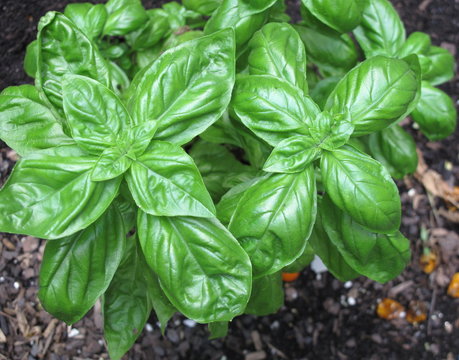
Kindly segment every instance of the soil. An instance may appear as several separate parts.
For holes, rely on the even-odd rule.
[[[286,296],[285,306],[277,314],[265,317],[242,316],[232,321],[228,337],[222,339],[209,341],[205,326],[196,324],[177,315],[172,319],[164,337],[160,333],[156,320],[153,315],[137,343],[125,358],[130,359],[227,359],[231,360],[296,359],[440,359],[459,360],[459,300],[446,296],[446,289],[453,273],[459,271],[459,242],[457,209],[429,195],[417,177],[410,176],[398,182],[404,210],[402,232],[412,241],[413,261],[398,278],[384,285],[362,278],[342,284],[327,273],[317,274],[308,267],[294,283],[285,284]],[[33,238],[0,233],[0,359],[22,360],[45,359],[108,359],[104,346],[101,328],[100,306],[96,306],[83,320],[70,327],[54,319],[41,308],[37,298],[37,276],[45,241]],[[49,10],[62,10],[71,1],[53,0],[2,0],[0,23],[0,88],[32,82],[21,69],[26,45],[35,38],[38,19]],[[404,21],[409,33],[416,30],[427,32],[432,38],[433,43],[448,48],[458,57],[459,33],[459,2],[452,0],[392,0]],[[459,131],[445,140],[437,143],[429,143],[406,122],[405,127],[414,134],[421,153],[429,168],[439,173],[448,185],[459,185]],[[385,297],[393,298],[407,308],[425,308],[427,320],[414,325],[404,319],[388,320],[379,318],[375,311],[378,302]],[[434,272],[429,275],[423,273],[418,261],[425,245],[438,253],[440,261]],[[0,150],[0,180],[5,180],[17,158],[15,153],[1,143]],[[457,102],[459,95],[459,80],[457,76],[453,81],[441,87]],[[287,1],[292,15],[297,19],[297,1]],[[163,1],[144,1],[146,6],[159,6]]]

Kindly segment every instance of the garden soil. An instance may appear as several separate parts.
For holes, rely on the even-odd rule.
[[[133,360],[218,359],[236,360],[291,359],[373,359],[440,359],[459,360],[459,299],[447,296],[446,289],[453,273],[459,271],[459,210],[451,204],[451,196],[459,202],[459,188],[446,194],[434,190],[459,185],[459,131],[445,140],[437,143],[428,142],[412,128],[410,122],[405,122],[403,126],[415,135],[424,164],[416,176],[410,176],[398,182],[404,210],[402,232],[412,241],[413,261],[398,278],[384,285],[362,278],[342,284],[327,273],[318,275],[308,267],[295,282],[285,285],[286,298],[284,307],[275,315],[263,317],[240,316],[231,323],[228,337],[218,340],[208,340],[207,328],[176,315],[171,321],[164,337],[160,333],[156,318],[152,316],[138,341],[125,358]],[[0,359],[21,360],[108,359],[102,336],[102,321],[99,304],[81,321],[70,327],[48,315],[40,306],[37,297],[37,277],[45,241],[33,238],[0,233]],[[48,10],[63,10],[66,4],[73,1],[51,0],[0,0],[0,88],[31,82],[21,69],[26,46],[36,35],[36,26],[39,19]],[[459,35],[459,2],[455,0],[392,0],[405,22],[409,33],[416,30],[425,31],[432,37],[433,43],[449,49],[458,57]],[[387,297],[397,300],[409,311],[417,310],[426,313],[427,320],[412,324],[405,319],[387,320],[376,316],[376,308],[379,301]],[[4,183],[18,156],[2,143],[0,147],[0,182]],[[424,247],[428,247],[438,254],[439,264],[430,275],[424,274],[419,262]],[[457,78],[441,87],[457,102],[459,95],[459,82]],[[297,1],[288,1],[290,13],[297,19]],[[146,7],[159,6],[163,1],[144,1]],[[438,197],[428,194],[425,188],[433,189]]]

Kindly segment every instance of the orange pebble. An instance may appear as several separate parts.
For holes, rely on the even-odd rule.
[[[424,302],[420,301],[412,300],[409,305],[409,308],[406,315],[406,320],[411,323],[419,323],[425,321],[427,318],[427,310],[426,306]]]
[[[459,272],[454,274],[450,283],[448,287],[447,294],[452,297],[457,298],[459,298]]]
[[[430,253],[424,254],[421,256],[419,261],[423,271],[427,274],[429,274],[433,272],[437,266],[438,264],[438,259],[437,255],[433,252],[428,252]]]
[[[298,272],[294,273],[282,273],[282,280],[286,282],[292,282],[296,280],[299,277],[300,273]]]
[[[405,312],[405,308],[398,302],[394,300],[388,298],[384,298],[381,302],[378,303],[377,310],[377,315],[381,318],[389,320],[391,320],[404,317]]]

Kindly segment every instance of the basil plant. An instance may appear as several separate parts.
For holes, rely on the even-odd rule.
[[[38,298],[47,312],[71,325],[79,320],[101,299],[105,338],[111,358],[119,359],[131,348],[153,311],[164,331],[171,316],[177,312],[197,322],[207,324],[213,338],[226,335],[229,321],[241,314],[265,315],[277,311],[283,304],[282,272],[301,271],[317,254],[335,277],[343,281],[363,275],[381,283],[398,276],[410,259],[410,243],[400,232],[401,206],[397,188],[391,176],[400,175],[400,165],[410,165],[409,154],[399,154],[415,145],[397,123],[411,113],[424,132],[437,131],[444,135],[453,125],[433,126],[429,123],[444,103],[429,100],[431,96],[446,97],[432,85],[449,79],[450,56],[416,33],[405,41],[403,26],[385,1],[353,2],[347,18],[341,18],[333,1],[304,1],[302,24],[290,26],[283,1],[206,0],[171,2],[158,9],[145,10],[138,0],[111,0],[105,4],[70,4],[63,13],[50,12],[40,20],[37,39],[28,46],[24,66],[36,84],[8,87],[0,94],[0,138],[21,156],[0,192],[0,230],[47,239],[39,280]],[[346,31],[353,30],[368,59],[359,62],[359,50]],[[388,26],[384,31],[370,26]],[[341,8],[349,2],[336,2]]]

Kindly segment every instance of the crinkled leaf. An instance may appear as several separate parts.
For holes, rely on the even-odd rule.
[[[266,175],[246,190],[238,203],[229,225],[229,229],[249,255],[253,265],[253,273],[256,278],[277,272],[300,256],[306,245],[315,220],[316,210],[316,189],[314,172],[311,166],[302,172],[293,174],[272,174]]]
[[[81,319],[93,306],[108,287],[123,257],[126,236],[122,217],[118,209],[112,205],[98,220],[85,229],[71,236],[65,238],[47,242],[40,271],[38,298],[46,311],[68,324],[72,324]]]
[[[101,35],[107,18],[107,10],[103,4],[78,3],[67,5],[63,14],[75,23],[82,32],[90,39],[94,39]]]
[[[183,5],[188,9],[192,10],[199,13],[203,15],[209,16],[219,7],[222,2],[222,0],[182,0]]]
[[[309,130],[311,138],[316,142],[316,146],[324,150],[332,151],[344,145],[349,139],[354,130],[354,127],[352,123],[348,112],[347,111],[343,114],[336,114],[332,117],[326,110],[318,115],[310,125]]]
[[[273,274],[261,277],[253,281],[252,289],[252,293],[248,304],[245,313],[260,316],[264,316],[275,313],[281,308],[284,303],[284,293],[281,273],[279,272]]]
[[[358,222],[372,231],[388,233],[399,229],[401,218],[401,205],[398,190],[389,173],[379,162],[349,146],[345,146],[332,152],[324,152],[321,158],[321,169],[322,179],[326,192],[338,207],[349,214]]]
[[[355,126],[354,136],[359,136],[381,130],[405,115],[411,104],[416,99],[419,88],[419,77],[409,63],[403,60],[392,59],[381,56],[377,56],[363,62],[348,73],[338,84],[327,100],[326,108],[331,114],[343,113],[349,110],[352,121]]]
[[[166,142],[154,141],[142,156],[138,157],[132,164],[130,169],[126,176],[128,184],[134,199],[139,207],[148,214],[160,216],[182,216],[215,217],[215,208],[198,170],[191,157],[179,146]]]
[[[254,35],[248,46],[250,53],[248,61],[249,65],[249,71],[251,75],[271,75],[285,80],[291,84],[303,90],[306,95],[308,92],[308,85],[306,79],[306,54],[303,43],[294,28],[288,24],[282,23],[271,23],[266,25]]]
[[[186,316],[198,322],[207,322],[228,321],[242,313],[248,301],[251,287],[251,265],[247,255],[228,230],[215,219],[209,219],[189,217],[155,217],[140,211],[138,221],[138,232],[143,251],[148,263],[158,276],[162,288],[173,305]]]
[[[130,33],[126,36],[126,40],[133,50],[146,49],[155,45],[167,35],[170,30],[169,26],[168,15],[163,9],[152,9],[147,11],[148,19],[143,25],[142,27],[135,31]]]
[[[232,101],[231,105],[234,111],[244,124],[253,132],[274,147],[280,142],[292,136],[308,134],[307,123],[308,119],[313,119],[320,111],[316,104],[308,97],[304,96],[301,91],[284,80],[279,79],[271,76],[245,76],[237,79]]]
[[[105,6],[108,13],[108,17],[103,31],[104,35],[109,35],[116,36],[125,35],[141,27],[148,19],[147,14],[140,0],[109,0]]]

